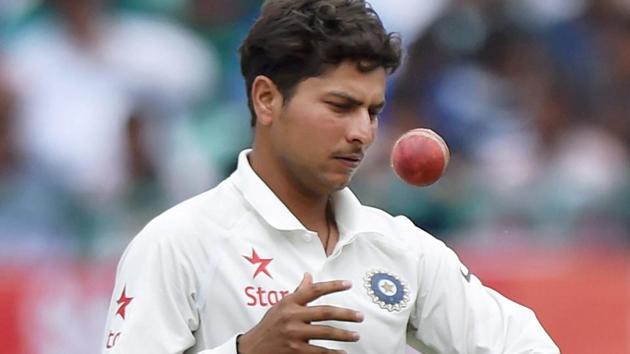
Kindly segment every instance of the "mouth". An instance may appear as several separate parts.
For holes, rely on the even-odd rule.
[[[351,154],[346,154],[336,155],[335,154],[334,159],[338,161],[342,164],[347,168],[353,169],[357,168],[360,164],[364,156],[360,153],[353,153]]]

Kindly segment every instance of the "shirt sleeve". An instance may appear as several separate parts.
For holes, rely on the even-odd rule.
[[[455,253],[436,239],[421,261],[418,277],[419,287],[416,304],[410,322],[414,336],[423,346],[423,353],[466,353],[557,354],[559,350],[537,319],[533,311],[506,298],[497,292],[484,286],[460,261]]]
[[[199,354],[238,354],[236,350],[236,338],[238,334],[236,334],[223,344],[213,349],[209,349],[196,353]]]
[[[199,314],[197,301],[198,275],[200,264],[195,264],[194,256],[181,246],[181,241],[161,234],[160,230],[148,226],[130,244],[120,260],[117,270],[115,285],[110,305],[102,348],[102,354],[138,354],[142,353],[165,354],[182,354],[196,344],[194,333],[199,327]],[[235,336],[218,347],[203,351],[204,354],[236,354]]]

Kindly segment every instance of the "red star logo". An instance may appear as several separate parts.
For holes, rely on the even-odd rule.
[[[116,312],[116,314],[121,316],[125,320],[126,308],[130,303],[133,299],[133,297],[127,297],[126,294],[126,286],[125,286],[121,294],[119,299],[117,300],[117,304],[119,305],[118,309]]]
[[[252,264],[259,264],[259,265],[254,274],[253,277],[254,279],[260,272],[265,273],[268,277],[273,278],[266,268],[269,263],[274,259],[270,258],[261,258],[257,255],[256,251],[252,248],[252,253],[251,257],[246,256],[242,256]]]

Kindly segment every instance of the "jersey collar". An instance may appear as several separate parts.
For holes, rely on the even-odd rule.
[[[376,233],[383,234],[383,227],[374,216],[367,212],[369,208],[362,205],[358,199],[348,187],[333,194],[333,204],[335,211],[335,218],[341,235],[350,236],[365,233]]]
[[[272,227],[279,230],[306,230],[306,228],[290,211],[259,176],[255,172],[252,168],[248,160],[247,156],[251,151],[251,149],[245,149],[239,155],[237,168],[233,175],[234,183],[235,187],[240,191],[242,195],[262,218]]]
[[[307,230],[305,226],[300,222],[255,172],[252,168],[247,157],[252,149],[245,149],[239,155],[237,168],[232,176],[235,186],[247,201],[266,222],[275,229],[288,231]],[[342,235],[349,236],[355,234],[369,232],[378,232],[380,228],[375,224],[373,219],[365,214],[364,208],[349,188],[345,188],[333,194],[332,198],[336,221]]]

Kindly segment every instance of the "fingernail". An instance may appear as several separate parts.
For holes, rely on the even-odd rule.
[[[358,341],[360,338],[360,334],[357,332],[352,332],[352,336],[353,340]]]
[[[364,317],[364,315],[360,312],[357,311],[355,314],[355,316],[356,320],[361,321],[363,321]]]
[[[348,280],[344,280],[342,283],[342,286],[349,288],[352,286],[352,282]]]

